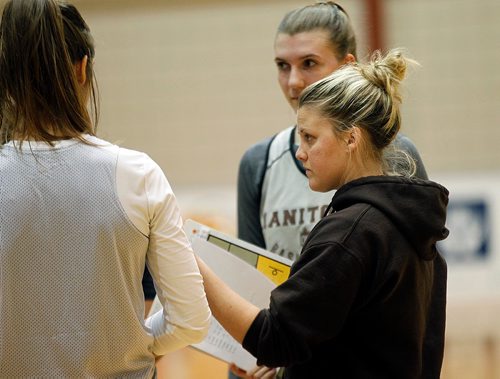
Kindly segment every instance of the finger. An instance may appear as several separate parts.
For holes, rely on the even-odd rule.
[[[263,375],[261,379],[274,379],[276,377],[277,373],[277,369],[271,369],[273,370],[269,371]]]
[[[273,378],[276,372],[277,371],[273,368],[271,368],[264,366],[260,366],[256,371],[253,377],[256,378],[262,379],[265,378]]]
[[[256,366],[251,369],[247,371],[247,375],[251,377],[252,377],[264,366]]]
[[[248,375],[246,371],[242,369],[233,363],[231,363],[229,367],[230,371],[237,376],[241,377],[245,377]]]

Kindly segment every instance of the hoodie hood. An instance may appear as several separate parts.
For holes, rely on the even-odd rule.
[[[410,242],[422,259],[429,260],[434,259],[437,253],[436,242],[445,239],[449,233],[445,226],[446,218],[446,209],[448,202],[448,189],[434,182],[420,179],[386,176],[374,176],[361,178],[350,182],[341,187],[335,194],[329,207],[333,212],[338,211],[357,203],[367,203],[386,215]]]

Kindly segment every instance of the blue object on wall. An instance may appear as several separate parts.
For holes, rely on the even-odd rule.
[[[459,263],[466,263],[484,261],[490,258],[491,254],[491,236],[490,232],[491,228],[490,209],[488,202],[484,199],[475,199],[450,200],[448,207],[447,220],[446,225],[450,232],[448,238],[437,245],[439,250],[450,264]]]

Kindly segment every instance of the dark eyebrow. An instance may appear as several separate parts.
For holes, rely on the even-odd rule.
[[[303,59],[318,58],[320,58],[320,56],[315,54],[309,54],[301,58]]]
[[[320,58],[320,56],[315,54],[309,54],[299,58],[302,60],[311,59],[316,59]],[[287,60],[283,58],[277,57],[275,57],[274,60],[275,62],[280,61],[288,62],[287,61]]]

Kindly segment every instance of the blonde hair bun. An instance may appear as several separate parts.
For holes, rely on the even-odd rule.
[[[384,91],[392,98],[395,103],[401,103],[402,98],[400,94],[399,87],[400,83],[405,77],[408,65],[418,63],[404,56],[402,49],[392,49],[385,56],[378,50],[373,53],[368,64],[360,66],[360,72],[366,79]]]

